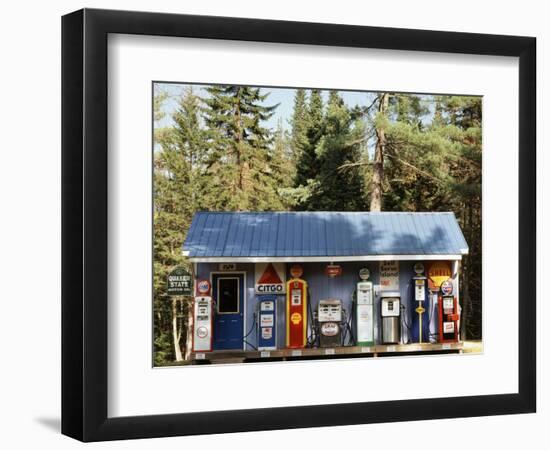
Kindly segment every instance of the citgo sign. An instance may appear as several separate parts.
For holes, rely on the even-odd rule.
[[[285,269],[284,264],[272,263],[265,264],[255,264],[255,290],[257,294],[283,294],[286,292],[285,287]]]

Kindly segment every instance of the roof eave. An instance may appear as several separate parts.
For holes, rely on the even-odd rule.
[[[349,262],[372,261],[386,261],[390,260],[405,261],[453,260],[462,260],[462,254],[425,254],[413,255],[409,254],[403,255],[370,255],[348,256],[251,256],[189,256],[190,262],[205,263],[255,263],[278,262],[286,262],[290,263],[299,262]]]

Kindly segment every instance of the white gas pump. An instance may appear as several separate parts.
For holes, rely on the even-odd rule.
[[[318,306],[317,317],[320,327],[320,338],[319,345],[322,347],[333,347],[341,345],[342,337],[342,317],[343,319],[342,302],[340,299],[327,299],[325,300],[320,300]]]
[[[362,281],[357,283],[356,306],[355,316],[356,318],[356,343],[360,346],[370,346],[374,345],[374,319],[373,284],[369,281]]]
[[[193,345],[193,351],[198,352],[206,352],[212,350],[212,314],[213,310],[212,305],[212,297],[208,296],[196,296],[194,304],[194,322]]]
[[[385,344],[396,344],[400,342],[401,335],[400,318],[400,292],[381,292],[381,313],[382,323],[381,342]]]

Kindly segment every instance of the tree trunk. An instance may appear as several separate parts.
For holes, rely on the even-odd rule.
[[[465,264],[462,271],[462,279],[463,293],[462,297],[461,326],[460,334],[462,340],[467,340],[468,336],[468,320],[471,315],[471,302],[470,291],[471,269],[470,259],[471,261],[471,255],[465,256]],[[473,242],[473,217],[472,204],[470,203],[467,209],[467,215],[465,223],[467,219],[468,238],[468,242]]]
[[[193,337],[192,335],[193,331],[194,309],[194,298],[188,298],[186,304],[187,302],[187,322],[186,337],[187,335],[185,350],[185,359],[188,360],[190,359],[192,350],[192,341]]]
[[[371,188],[371,194],[370,211],[382,211],[382,199],[383,187],[382,187],[384,172],[383,162],[386,143],[386,139],[385,130],[379,126],[377,126],[376,133],[377,139],[376,143],[373,167],[373,174]],[[387,113],[389,98],[389,93],[383,93],[379,95],[379,113],[385,116]]]
[[[462,305],[461,318],[460,316],[461,323],[460,332],[461,340],[467,340],[468,336],[467,324],[470,313],[470,304],[469,281],[470,279],[469,274],[469,261],[470,257],[468,255],[465,259],[465,263],[462,268],[462,285],[463,287],[461,301]]]
[[[176,361],[182,361],[183,359],[181,350],[180,345],[180,337],[181,333],[178,325],[178,321],[177,314],[178,316],[177,305],[177,300],[174,296],[172,299],[172,330],[174,346],[175,355]]]

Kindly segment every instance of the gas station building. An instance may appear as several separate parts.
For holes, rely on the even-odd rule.
[[[194,350],[197,354],[222,351],[258,352],[268,350],[336,348],[363,351],[385,344],[403,346],[420,343],[421,348],[445,342],[460,342],[459,272],[461,259],[469,249],[453,212],[197,212],[193,219],[182,250],[193,265],[195,285]]]

